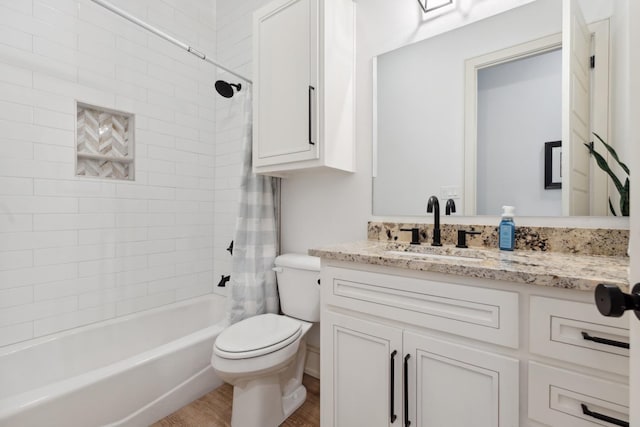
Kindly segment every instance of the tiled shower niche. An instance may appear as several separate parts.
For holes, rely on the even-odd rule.
[[[76,175],[81,176],[125,180],[134,180],[134,115],[77,102],[77,126],[76,149],[77,156]]]

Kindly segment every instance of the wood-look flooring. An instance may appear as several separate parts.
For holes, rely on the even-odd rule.
[[[230,427],[233,390],[232,386],[226,384],[209,393],[154,424],[152,427]],[[307,390],[307,398],[303,405],[297,410],[283,423],[281,427],[320,427],[320,387],[319,380],[304,374],[303,383]]]

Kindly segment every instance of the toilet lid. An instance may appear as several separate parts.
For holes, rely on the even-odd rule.
[[[215,342],[215,350],[219,356],[232,359],[238,359],[256,357],[276,351],[288,345],[300,336],[302,324],[295,319],[280,315],[272,314],[263,314],[246,319],[232,325],[221,332]]]

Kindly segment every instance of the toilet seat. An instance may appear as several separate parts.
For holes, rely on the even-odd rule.
[[[302,333],[302,323],[295,319],[285,316],[270,313],[256,316],[243,320],[225,329],[217,338],[214,345],[214,353],[221,358],[230,359],[247,359],[261,356],[278,351],[296,341]]]

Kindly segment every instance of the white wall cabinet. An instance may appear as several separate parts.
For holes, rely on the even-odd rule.
[[[276,0],[254,12],[253,50],[253,95],[253,169],[255,173],[282,176],[289,172],[321,167],[327,167],[354,172],[354,39],[355,7],[352,0]]]
[[[380,426],[442,427],[591,426],[628,425],[628,350],[623,348],[628,341],[627,320],[599,317],[590,293],[369,265],[323,260],[321,274],[321,423],[323,427]]]

